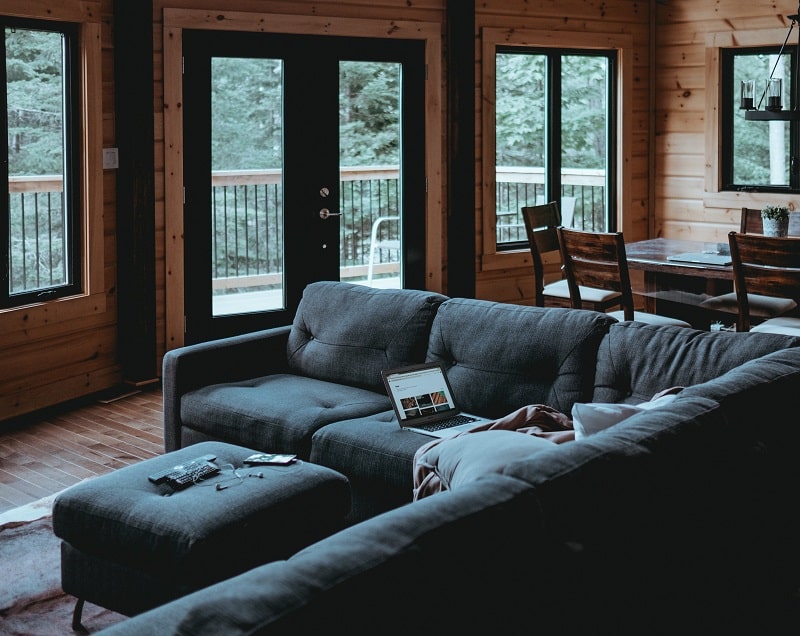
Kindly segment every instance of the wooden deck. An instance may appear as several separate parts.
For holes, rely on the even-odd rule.
[[[86,478],[107,473],[119,468],[163,453],[163,428],[162,393],[159,385],[124,397],[114,394],[59,407],[14,421],[0,423],[0,513],[32,502],[57,492]]]

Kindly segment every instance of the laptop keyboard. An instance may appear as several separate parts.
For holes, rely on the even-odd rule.
[[[427,425],[419,426],[419,428],[430,431],[436,431],[468,423],[477,421],[476,418],[461,414]]]

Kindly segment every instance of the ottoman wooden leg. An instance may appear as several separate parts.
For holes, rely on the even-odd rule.
[[[81,623],[82,612],[84,604],[84,599],[78,598],[76,602],[75,607],[73,612],[72,623],[72,629],[77,632],[84,633],[88,633]]]

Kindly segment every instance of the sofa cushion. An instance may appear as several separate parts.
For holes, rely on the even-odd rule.
[[[432,439],[428,436],[400,428],[393,409],[375,415],[335,422],[321,428],[313,435],[310,461],[334,469],[338,466],[351,482],[353,494],[351,520],[360,520],[411,501],[413,488],[412,470],[414,454],[418,448]]]
[[[289,374],[275,374],[237,382],[211,385],[187,393],[181,399],[181,419],[184,427],[213,438],[268,452],[283,452],[296,453],[301,459],[309,459],[312,433],[323,426],[339,420],[382,412],[391,407],[388,397],[366,389]]]
[[[567,415],[575,402],[590,400],[598,345],[614,319],[598,312],[557,308],[544,308],[453,297],[442,304],[434,320],[428,347],[428,360],[444,362],[458,408],[492,418],[501,417],[527,404],[546,404]]]
[[[409,634],[423,630],[438,634],[496,633],[499,619],[512,633],[521,633],[518,619],[532,601],[552,595],[564,597],[564,586],[549,574],[556,556],[549,543],[525,540],[542,535],[539,518],[524,484],[496,476],[475,483],[473,488],[423,500],[349,528],[315,544],[284,561],[273,562],[110,627],[110,634],[319,634],[332,632],[332,625],[345,634]],[[569,621],[548,602],[548,611],[529,615],[537,630],[543,633],[573,633],[561,630]]]
[[[707,381],[747,361],[777,350],[800,345],[800,338],[785,335],[725,332],[707,332],[677,327],[656,326],[633,322],[613,324],[600,344],[598,355],[594,394],[591,400],[584,401],[607,403],[622,402],[634,404],[649,400],[660,391],[673,386],[689,386]]]
[[[293,322],[287,345],[287,356],[290,371],[299,375],[384,392],[380,371],[423,361],[432,320],[439,306],[447,297],[433,292],[403,289],[375,289],[361,285],[324,281],[310,284],[305,289]]]

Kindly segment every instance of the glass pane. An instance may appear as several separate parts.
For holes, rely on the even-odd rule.
[[[496,240],[498,244],[527,240],[520,211],[521,207],[545,202],[546,96],[546,56],[533,54],[497,53],[496,58],[496,121],[495,136],[496,174]]]
[[[562,59],[561,88],[562,123],[561,174],[561,202],[562,223],[566,226],[605,231],[607,204],[606,191],[609,131],[609,106],[608,101],[610,77],[608,58],[603,56],[565,55]]]
[[[402,212],[400,171],[401,141],[401,121],[400,117],[402,65],[398,63],[343,61],[339,64],[340,178],[341,201],[340,206],[340,280],[386,288],[402,288],[401,216]]]
[[[5,32],[7,92],[9,197],[9,294],[18,294],[70,284],[70,263],[68,217],[64,198],[65,158],[68,154],[65,150],[65,57],[62,35],[58,33],[8,27]]]
[[[285,308],[283,231],[284,223],[282,177],[283,155],[282,141],[283,127],[282,61],[277,59],[212,58],[211,132],[212,156],[212,315],[217,316]]]
[[[773,69],[772,77],[782,79],[782,108],[790,109],[789,96],[792,92],[790,55],[786,54],[779,57],[773,53],[735,54],[733,66],[734,87],[733,94],[733,161],[732,180],[735,185],[789,186],[790,123],[786,121],[745,121],[745,110],[740,109],[740,86],[742,81],[754,81],[754,106],[762,111],[767,107],[766,81]]]

